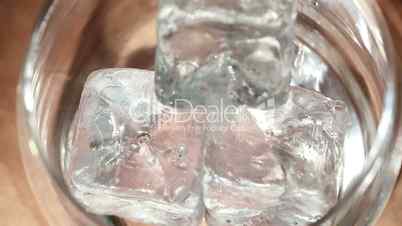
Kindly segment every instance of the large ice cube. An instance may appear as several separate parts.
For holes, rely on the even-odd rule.
[[[284,226],[297,225],[305,225],[314,222],[325,214],[337,201],[341,184],[343,160],[342,148],[345,132],[349,122],[349,114],[343,102],[331,100],[316,92],[297,87],[291,87],[287,101],[283,104],[272,108],[242,108],[234,120],[224,123],[221,129],[213,127],[212,131],[208,131],[209,137],[206,146],[204,189],[204,200],[207,210],[207,220],[210,226],[233,225],[237,226],[278,225]]]
[[[265,100],[285,92],[289,83],[289,74],[293,59],[294,22],[296,17],[296,0],[277,1],[255,0],[200,0],[194,1],[170,0],[168,1],[160,1],[160,9],[158,19],[158,48],[156,62],[157,78],[156,76],[157,96],[165,103],[169,103],[178,98],[185,98],[196,104],[205,104],[218,103],[222,97],[231,97],[223,99],[225,104],[248,105],[257,105]],[[211,86],[211,78],[221,82]],[[216,95],[220,98],[209,98]]]
[[[164,106],[157,101],[154,92],[154,72],[132,69],[111,69],[93,72],[85,86],[72,131],[71,147],[68,153],[66,178],[71,188],[72,194],[91,212],[98,214],[115,215],[139,222],[157,225],[174,226],[185,226],[198,225],[202,218],[201,177],[203,158],[201,148],[202,125],[191,119],[192,112],[180,112]]]

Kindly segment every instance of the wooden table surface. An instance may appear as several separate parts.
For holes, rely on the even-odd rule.
[[[30,35],[33,29],[34,22],[41,4],[44,0],[0,0],[0,95],[0,187],[0,226],[48,226],[40,212],[25,177],[17,145],[15,110],[15,90],[17,83],[19,72],[23,62],[24,55],[29,43]],[[402,0],[378,0],[384,10],[393,33],[396,45],[402,54]],[[378,224],[381,226],[397,226],[402,225],[402,180],[394,192],[391,200]]]

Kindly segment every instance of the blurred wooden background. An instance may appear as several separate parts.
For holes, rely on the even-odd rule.
[[[19,72],[23,62],[25,52],[28,46],[33,26],[43,0],[0,0],[0,95],[0,187],[0,226],[48,226],[40,212],[27,183],[23,169],[17,145],[17,139],[15,121],[15,90],[17,83]],[[398,52],[402,54],[402,0],[378,0],[386,15],[394,37]],[[388,205],[386,210],[379,222],[379,226],[397,226],[402,225],[402,180],[394,192],[391,202]]]

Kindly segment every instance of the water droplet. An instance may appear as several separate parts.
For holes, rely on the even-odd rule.
[[[91,150],[92,151],[96,151],[96,149],[97,149],[99,145],[98,142],[94,141],[92,141],[89,146]]]
[[[135,144],[131,144],[130,147],[130,151],[133,152],[138,153],[140,149],[139,145]]]
[[[182,168],[186,168],[187,166],[186,158],[187,156],[187,147],[183,144],[181,144],[177,146],[177,147],[172,154],[174,155],[171,158],[171,162],[177,167]]]
[[[187,153],[187,149],[185,145],[181,144],[178,146],[177,153],[178,151],[178,157],[181,158],[185,157],[185,156]]]
[[[137,137],[138,144],[142,145],[145,144],[149,144],[151,140],[151,137],[149,133],[144,131],[139,131]]]

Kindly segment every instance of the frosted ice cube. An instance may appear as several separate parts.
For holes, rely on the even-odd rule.
[[[207,131],[210,135],[206,145],[204,189],[204,202],[207,209],[207,220],[210,226],[234,225],[238,226],[275,225],[306,225],[314,222],[324,215],[336,202],[340,192],[342,175],[343,159],[342,147],[346,129],[350,121],[348,112],[343,102],[332,100],[316,92],[297,87],[291,87],[287,101],[283,104],[276,107],[263,109],[249,108],[241,110],[237,118],[226,125],[220,130],[214,128],[214,132]]]
[[[158,48],[156,62],[157,77],[156,81],[157,95],[164,103],[169,103],[178,98],[186,98],[194,104],[209,104],[218,99],[209,97],[222,94],[231,98],[224,98],[224,103],[242,105],[256,105],[271,97],[281,94],[287,87],[289,83],[289,74],[294,55],[294,23],[296,16],[296,0],[277,1],[223,0],[216,1],[208,0],[191,1],[172,0],[160,2],[160,7],[158,23]],[[210,86],[210,78],[226,82]],[[193,87],[190,91],[188,87]]]
[[[68,153],[66,178],[71,188],[72,194],[91,212],[98,214],[115,215],[143,223],[171,226],[183,226],[198,225],[202,218],[203,211],[201,193],[202,159],[201,142],[202,126],[190,118],[191,112],[180,112],[164,106],[157,101],[154,92],[154,73],[150,71],[144,71],[132,69],[112,69],[93,72],[85,86],[72,132],[71,146]]]

